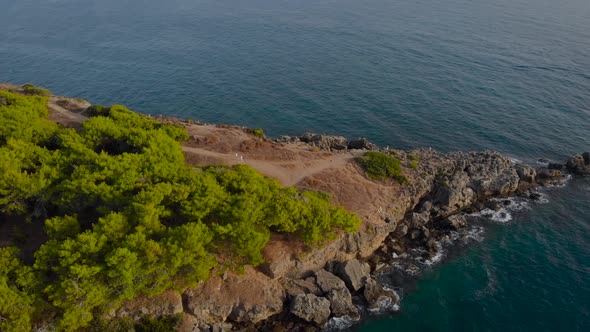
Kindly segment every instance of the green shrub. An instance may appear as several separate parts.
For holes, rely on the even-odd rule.
[[[365,153],[363,157],[356,158],[357,162],[364,168],[370,178],[376,180],[395,179],[402,184],[408,181],[402,173],[401,162],[397,159],[380,152],[369,151]]]
[[[263,129],[257,128],[245,128],[245,130],[246,132],[259,138],[263,138],[265,137],[265,133],[264,133]]]
[[[409,164],[412,169],[416,169],[418,165],[416,161],[411,161]]]
[[[411,154],[407,157],[411,160],[414,161],[418,161],[420,160],[419,156],[412,154]]]
[[[92,116],[109,116],[110,112],[110,107],[105,106],[97,104],[93,105],[92,105],[87,109],[91,117]]]
[[[53,94],[47,89],[39,87],[37,87],[31,84],[26,84],[22,86],[24,93],[32,95],[49,96]]]
[[[0,109],[0,140],[0,219],[13,216],[44,225],[48,240],[35,252],[32,266],[22,264],[14,253],[0,248],[0,311],[2,331],[29,330],[37,317],[48,317],[59,331],[72,331],[88,325],[97,317],[140,295],[154,295],[170,288],[182,289],[207,279],[211,270],[219,264],[218,257],[222,256],[224,265],[240,269],[246,264],[258,265],[263,262],[262,252],[272,232],[293,233],[307,243],[315,243],[332,238],[340,231],[355,231],[360,223],[358,217],[330,204],[330,198],[325,194],[281,187],[277,181],[265,177],[248,166],[194,168],[186,165],[179,141],[188,136],[182,128],[161,123],[132,112],[122,106],[96,107],[90,111],[94,116],[84,122],[80,132],[69,128],[59,128],[47,120],[46,99],[36,96],[20,96],[0,91],[0,96],[7,100]],[[160,331],[169,325],[161,323],[147,323],[146,330]],[[40,129],[52,129],[42,136]]]

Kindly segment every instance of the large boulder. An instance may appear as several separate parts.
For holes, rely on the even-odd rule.
[[[143,317],[157,318],[159,317],[176,315],[183,312],[183,304],[181,295],[173,290],[169,290],[159,295],[148,297],[140,297],[133,300],[125,302],[119,309],[111,313],[110,317],[125,318],[130,318],[134,320],[137,320]]]
[[[409,214],[408,218],[408,222],[412,227],[417,228],[421,227],[429,222],[431,218],[430,211],[424,211],[426,212],[417,213],[413,213]]]
[[[323,293],[318,286],[315,281],[315,277],[309,277],[305,279],[290,280],[285,283],[285,289],[287,293],[290,297],[294,297],[298,295],[305,294],[309,294],[320,295]]]
[[[494,196],[506,196],[511,194],[518,189],[520,178],[517,172],[517,168],[512,160],[503,156],[496,152],[480,152],[478,153],[471,153],[462,161],[465,171],[470,179],[470,186],[476,194],[479,199],[485,199]]]
[[[439,181],[435,190],[433,197],[433,202],[441,207],[440,213],[442,217],[453,214],[473,204],[477,197],[476,193],[474,191],[470,186],[471,178],[464,172],[460,171],[450,176],[447,180]]]
[[[357,139],[349,140],[348,144],[348,148],[351,149],[357,149],[372,150],[376,149],[377,146],[369,141],[365,138],[361,138]]]
[[[350,316],[351,317],[358,317],[359,313],[357,307],[353,303],[351,294],[349,290],[345,288],[340,289],[335,289],[329,292],[326,297],[330,302],[330,306],[331,312],[334,317]]]
[[[316,278],[316,282],[322,291],[322,292],[327,293],[335,289],[341,289],[346,287],[344,281],[333,274],[323,269],[315,273]]]
[[[336,275],[340,277],[345,283],[347,287],[351,290],[356,291],[363,287],[370,273],[370,268],[360,263],[357,259],[354,259],[338,264],[335,270]]]
[[[229,273],[225,279],[217,276],[212,277],[199,287],[187,289],[183,294],[186,312],[194,316],[202,323],[210,324],[221,323],[229,319],[235,322],[256,323],[282,311],[286,295],[282,286],[278,280],[271,278],[247,266],[245,273],[240,275]]]
[[[448,229],[453,230],[455,231],[465,227],[468,225],[466,218],[462,215],[461,214],[457,214],[449,217],[438,222],[438,225],[444,229]]]
[[[586,176],[590,175],[590,152],[586,152],[582,154],[576,154],[569,158],[566,164],[567,169],[573,173],[579,175]]]
[[[323,150],[331,151],[336,150],[344,150],[348,148],[348,142],[346,138],[341,136],[320,135],[312,133],[305,133],[303,136],[299,137],[299,140],[306,143],[312,144],[318,147]]]
[[[330,306],[331,305],[329,300],[325,298],[316,296],[312,294],[301,294],[292,299],[290,308],[290,312],[296,316],[308,322],[316,323],[318,325],[323,325],[329,318],[331,313]]]
[[[517,174],[519,177],[520,181],[522,181],[530,183],[534,183],[536,176],[536,170],[532,167],[525,165],[521,164],[517,164],[516,167]]]
[[[537,170],[537,182],[544,186],[562,183],[565,179],[565,178],[560,170],[543,167]]]

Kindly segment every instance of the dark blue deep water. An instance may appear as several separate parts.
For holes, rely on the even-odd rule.
[[[590,1],[586,0],[95,0],[0,0],[0,81],[39,84],[59,94],[84,98],[96,103],[121,103],[143,113],[171,115],[211,122],[230,123],[262,128],[272,136],[310,131],[366,137],[380,144],[408,148],[428,146],[442,150],[495,149],[530,163],[541,157],[560,161],[572,153],[590,149]],[[482,240],[445,257],[442,263],[426,270],[422,278],[405,294],[399,315],[365,323],[360,331],[414,330],[437,331],[590,331],[590,180],[574,179],[564,187],[546,191],[549,204],[531,204],[529,209],[514,213],[509,223],[488,223]]]

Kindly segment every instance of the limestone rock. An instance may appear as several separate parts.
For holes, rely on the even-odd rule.
[[[357,139],[349,140],[348,144],[348,148],[351,149],[360,149],[371,150],[376,149],[376,145],[370,142],[365,138],[361,138]]]
[[[363,287],[366,280],[369,276],[370,271],[364,266],[356,259],[354,259],[339,264],[336,268],[336,275],[342,279],[350,290],[356,291]]]
[[[294,297],[301,294],[308,294],[321,295],[322,292],[318,286],[315,281],[315,277],[309,277],[305,279],[290,280],[285,283],[285,288],[287,293],[290,297]]]
[[[565,178],[560,170],[555,169],[551,169],[543,167],[537,170],[537,182],[542,185],[548,185],[557,184],[562,182],[566,179]]]
[[[470,179],[466,172],[457,172],[449,177],[449,179],[439,183],[438,184],[435,190],[433,198],[434,203],[441,206],[442,216],[449,215],[469,206],[476,200],[476,194],[473,189],[469,187]]]
[[[341,289],[346,287],[344,281],[333,274],[323,269],[316,272],[316,282],[322,291],[322,292],[327,293],[335,289]]]
[[[525,165],[521,164],[517,164],[519,165],[516,165],[516,170],[520,180],[525,182],[532,183],[535,181],[536,175],[536,170],[532,167]]]
[[[286,294],[280,282],[248,267],[243,275],[237,275],[229,273],[225,281],[217,276],[211,278],[200,287],[187,289],[183,294],[187,312],[195,316],[200,322],[210,324],[225,322],[228,318],[236,322],[245,322],[256,323],[282,311],[283,303],[286,299]]]
[[[299,140],[307,143],[313,144],[323,150],[329,151],[333,151],[344,150],[348,148],[348,142],[346,138],[341,136],[318,135],[313,133],[305,133],[303,136],[299,137]]]
[[[409,223],[412,227],[417,228],[418,228],[424,225],[430,221],[430,214],[429,210],[421,213],[411,213],[409,217]]]
[[[446,229],[455,230],[466,227],[468,225],[467,221],[463,215],[457,214],[459,215],[454,215],[447,218],[439,222],[439,225]]]
[[[111,315],[118,318],[129,318],[136,320],[145,317],[155,318],[165,316],[172,316],[183,312],[183,304],[181,295],[175,291],[169,290],[159,295],[148,297],[140,297],[125,303]]]
[[[582,154],[577,154],[569,158],[566,164],[566,168],[575,174],[580,175],[586,176],[590,175],[590,152],[586,152]]]
[[[329,318],[331,313],[330,306],[330,301],[327,299],[322,297],[318,297],[312,294],[302,294],[297,296],[291,301],[290,312],[303,320],[321,325],[325,323]]]
[[[352,301],[352,297],[350,291],[345,288],[340,289],[335,289],[329,292],[326,297],[330,302],[330,306],[331,312],[334,317],[340,317],[345,316],[356,317],[360,316],[358,310]]]

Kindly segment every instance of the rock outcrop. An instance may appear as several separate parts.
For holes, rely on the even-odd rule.
[[[282,311],[286,296],[283,286],[280,282],[252,269],[248,268],[243,275],[229,274],[225,280],[218,276],[213,277],[200,287],[187,289],[183,294],[186,312],[196,317],[199,322],[206,323],[221,323],[229,320],[239,323],[256,323]]]
[[[331,304],[329,300],[325,298],[316,296],[312,294],[302,294],[297,296],[291,301],[290,312],[296,316],[308,322],[311,322],[321,326],[329,319],[331,312],[330,308]]]
[[[347,316],[357,318],[359,317],[359,311],[353,303],[351,294],[349,290],[345,288],[340,289],[335,289],[329,292],[326,297],[330,302],[330,306],[331,312],[333,317],[338,317]]]
[[[349,149],[368,150],[373,150],[377,148],[377,146],[364,138],[353,139],[349,140],[342,136],[338,136],[318,134],[308,132],[303,135],[298,137],[290,136],[281,136],[275,141],[281,143],[292,143],[303,142],[319,148],[326,151],[340,151]]]
[[[390,204],[374,213],[379,218],[363,215],[365,221],[359,232],[340,235],[337,239],[322,247],[315,248],[304,255],[294,255],[290,247],[276,240],[268,245],[265,255],[271,259],[258,269],[247,268],[245,275],[228,274],[227,278],[214,277],[198,287],[185,290],[181,301],[177,298],[167,304],[156,307],[124,307],[116,312],[116,316],[129,318],[128,312],[132,311],[156,317],[184,311],[187,325],[211,330],[213,326],[221,328],[222,324],[252,325],[268,319],[289,319],[287,314],[297,317],[314,328],[319,328],[332,317],[359,317],[359,298],[369,310],[395,309],[400,299],[396,293],[377,282],[371,271],[379,271],[397,257],[407,256],[411,248],[421,248],[426,260],[439,250],[437,242],[452,232],[459,232],[469,225],[461,211],[498,210],[502,201],[488,199],[505,197],[516,194],[534,198],[536,185],[550,185],[564,181],[567,170],[580,175],[590,175],[590,154],[575,155],[562,167],[555,166],[535,168],[517,163],[495,152],[458,153],[442,154],[427,150],[412,151],[414,160],[420,160],[415,170],[405,170],[411,184],[402,186],[376,182],[373,188],[392,200]],[[308,134],[296,139],[329,150],[351,149],[361,145],[352,145],[341,137]],[[401,152],[398,156],[402,162],[408,163],[408,153]],[[417,269],[414,258],[409,269]],[[362,148],[373,148],[364,142]]]
[[[353,259],[342,263],[337,266],[335,270],[336,274],[343,280],[348,288],[354,291],[356,291],[363,287],[366,281],[370,274],[370,267],[366,265],[361,264],[357,259]]]
[[[155,318],[166,316],[173,316],[183,312],[183,304],[181,295],[174,291],[170,290],[159,295],[150,297],[143,297],[137,298],[132,301],[125,302],[120,308],[110,314],[111,317],[124,318],[130,318],[136,320],[144,317]]]
[[[323,269],[318,271],[315,275],[317,284],[324,294],[334,290],[346,288],[344,281],[333,274]]]
[[[566,164],[567,169],[573,173],[579,175],[586,176],[590,176],[590,152],[586,152],[582,154],[577,154],[569,158]]]

